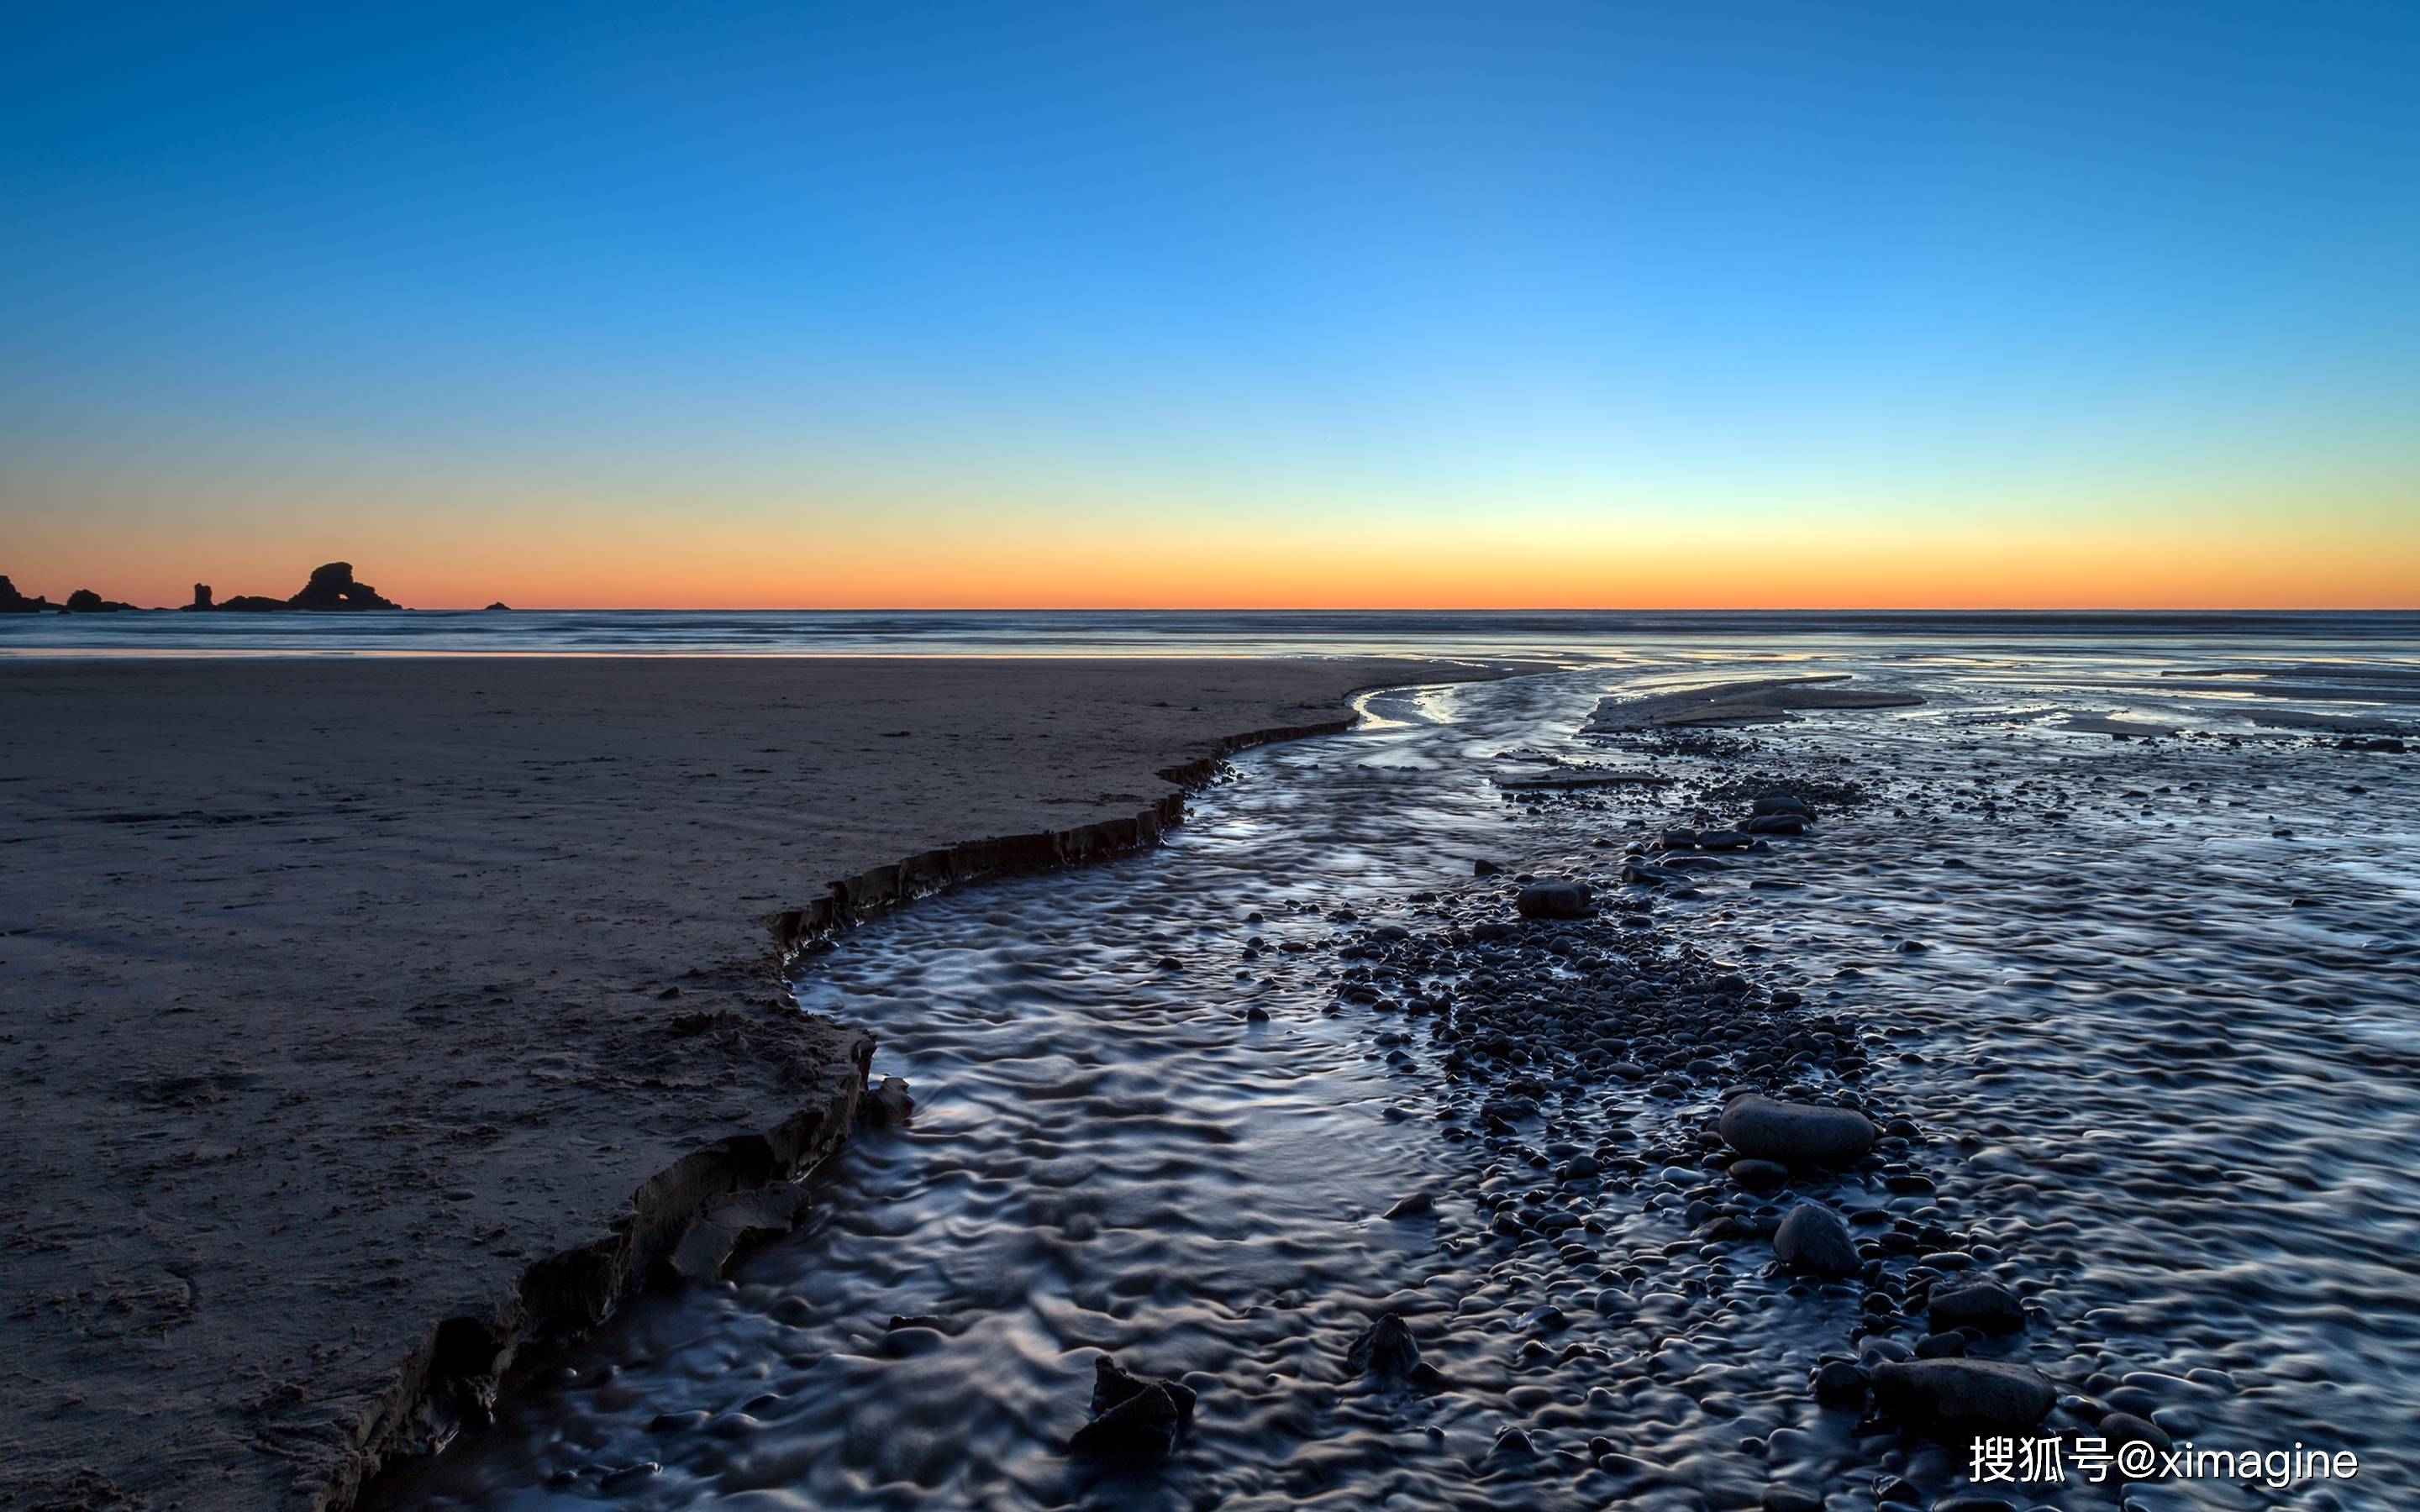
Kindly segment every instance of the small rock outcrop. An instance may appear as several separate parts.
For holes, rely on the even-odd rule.
[[[54,610],[61,607],[40,596],[26,596],[15,588],[8,577],[0,574],[0,613],[32,613]]]
[[[500,600],[491,603],[484,608],[486,612],[511,612],[510,606]]]
[[[1106,1356],[1096,1362],[1096,1381],[1091,1401],[1091,1420],[1072,1437],[1070,1456],[1090,1460],[1129,1464],[1155,1464],[1167,1458],[1190,1428],[1197,1395],[1189,1388],[1172,1380],[1148,1381],[1126,1372]]]
[[[133,609],[135,606],[122,602],[106,600],[95,591],[88,589],[80,589],[72,592],[60,611],[70,613],[118,612]]]
[[[197,582],[194,586],[192,602],[182,608],[190,611],[209,611],[215,609],[211,585]]]
[[[1848,1109],[1791,1103],[1751,1093],[1732,1098],[1717,1121],[1717,1132],[1739,1154],[1797,1167],[1848,1165],[1864,1156],[1876,1141],[1877,1130],[1863,1115]]]
[[[909,1085],[902,1078],[886,1076],[870,1084],[858,1103],[858,1120],[861,1125],[879,1128],[899,1126],[906,1123],[913,1117],[914,1103]]]
[[[1421,1352],[1407,1324],[1397,1313],[1386,1313],[1350,1343],[1346,1358],[1347,1368],[1381,1386],[1434,1386],[1442,1381],[1438,1371],[1422,1362]]]

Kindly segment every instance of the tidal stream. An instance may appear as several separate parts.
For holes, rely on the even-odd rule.
[[[738,1259],[722,1282],[639,1299],[596,1334],[523,1360],[495,1423],[380,1479],[379,1507],[2412,1507],[2420,1492],[2420,760],[2343,732],[2409,728],[2420,684],[2410,646],[2311,665],[2168,646],[2118,655],[1851,650],[1762,657],[1634,656],[1501,682],[1370,694],[1356,732],[1245,754],[1156,853],[936,898],[848,933],[799,975],[799,1002],[877,1035],[876,1071],[913,1086],[912,1121],[861,1132],[824,1171],[805,1227]],[[2232,1476],[2091,1484],[2071,1454],[2062,1482],[1970,1484],[1969,1453],[1814,1395],[1821,1362],[1903,1356],[1927,1329],[1894,1304],[1942,1276],[1993,1276],[2024,1298],[2025,1326],[1970,1348],[2048,1372],[2063,1404],[2035,1433],[2082,1434],[2113,1409],[2204,1445],[2354,1451],[2357,1477],[2279,1489]],[[1727,1179],[1713,1116],[1745,1085],[1858,1104],[1897,1133],[1867,1165],[1759,1196]],[[1598,702],[1701,682],[1814,673],[1925,700],[1742,729],[1590,733]],[[1164,1468],[1106,1471],[1069,1458],[1101,1354],[1199,1392],[1193,1428]],[[1800,1199],[1824,1203],[1887,1245],[1881,1274],[1817,1285],[1774,1266],[1773,1220]],[[1784,787],[1809,798],[1816,825],[1753,849],[1652,849],[1667,829],[1736,823],[1756,793]],[[1357,1334],[1396,1312],[1440,1379],[1425,1387],[1371,1381],[1346,1361]],[[1512,899],[1528,875],[1589,880],[1600,905],[1590,920],[1516,921]],[[1431,1212],[1381,1216],[1424,1192]]]

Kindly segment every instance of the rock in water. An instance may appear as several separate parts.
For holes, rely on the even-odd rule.
[[[1721,1137],[1742,1155],[1794,1166],[1847,1165],[1865,1155],[1878,1136],[1874,1126],[1861,1115],[1851,1110],[1785,1102],[1752,1093],[1733,1098],[1726,1106],[1716,1125]]]
[[[1096,1416],[1077,1431],[1070,1443],[1070,1455],[1085,1458],[1152,1464],[1165,1459],[1173,1452],[1180,1433],[1181,1420],[1175,1401],[1164,1385],[1156,1382]]]
[[[2024,1328],[2023,1302],[2009,1288],[1989,1280],[1978,1280],[1933,1290],[1929,1308],[1931,1326],[1937,1331],[1972,1327],[1993,1335],[2012,1333]]]
[[[1803,1203],[1791,1211],[1776,1228],[1773,1242],[1776,1255],[1785,1268],[1792,1273],[1837,1280],[1857,1274],[1863,1264],[1845,1224],[1829,1210],[1812,1203]]]
[[[861,1098],[857,1113],[858,1122],[874,1127],[891,1127],[906,1123],[912,1117],[914,1105],[909,1085],[901,1078],[886,1076],[870,1086]]]
[[[1196,1401],[1196,1392],[1175,1381],[1165,1379],[1154,1382],[1126,1372],[1106,1355],[1096,1361],[1095,1385],[1091,1401],[1091,1412],[1096,1417],[1125,1402],[1140,1396],[1155,1385],[1166,1392],[1176,1408],[1180,1427],[1189,1427]]]
[[[200,611],[211,610],[214,607],[211,585],[197,582],[194,586],[194,600],[184,608],[190,610]]]
[[[132,609],[132,605],[121,602],[105,600],[95,590],[80,589],[71,593],[61,611],[70,613],[114,612]]]
[[[59,608],[42,596],[26,596],[17,590],[7,576],[0,574],[0,613],[30,613],[49,611]]]
[[[1423,1191],[1410,1194],[1388,1208],[1381,1216],[1387,1220],[1395,1220],[1430,1214],[1434,1210],[1434,1198],[1430,1193]]]
[[[1418,1344],[1401,1316],[1390,1312],[1382,1316],[1352,1342],[1347,1354],[1348,1368],[1384,1383],[1399,1383],[1435,1378],[1435,1372],[1423,1365]]]
[[[1091,1401],[1092,1419],[1075,1434],[1070,1443],[1071,1456],[1095,1460],[1140,1464],[1164,1461],[1189,1427],[1196,1399],[1192,1390],[1172,1380],[1146,1381],[1125,1372],[1106,1356],[1096,1361],[1095,1385]]]
[[[1589,917],[1593,911],[1592,892],[1587,884],[1574,881],[1540,881],[1525,887],[1517,897],[1516,909],[1524,917],[1537,918],[1579,918]]]
[[[292,609],[312,611],[390,609],[399,607],[378,594],[372,586],[355,580],[351,563],[341,562],[327,563],[313,570],[305,586],[286,602]]]
[[[1949,1428],[2022,1428],[2038,1423],[2056,1402],[2056,1389],[2049,1378],[2032,1367],[2006,1362],[1967,1359],[1931,1359],[1878,1364],[1871,1376],[1876,1405],[1886,1414],[1906,1425]]]

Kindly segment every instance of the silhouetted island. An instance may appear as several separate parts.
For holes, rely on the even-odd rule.
[[[324,564],[313,570],[305,586],[289,598],[280,599],[264,595],[240,594],[224,601],[215,601],[210,584],[195,583],[194,601],[183,608],[188,611],[245,612],[303,611],[321,612],[400,609],[398,605],[379,594],[372,586],[355,580],[351,563],[340,562]]]
[[[28,597],[17,590],[7,576],[0,574],[0,613],[33,613],[50,611],[61,608],[44,597],[39,596]]]
[[[97,592],[89,589],[80,589],[72,592],[60,611],[70,613],[115,612],[135,609],[136,606],[122,602],[103,599]]]

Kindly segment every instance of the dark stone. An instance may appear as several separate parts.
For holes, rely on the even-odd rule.
[[[1907,1426],[1948,1428],[2028,1427],[2047,1414],[2057,1399],[2055,1386],[2041,1371],[2012,1363],[1969,1359],[1934,1359],[1882,1363],[1873,1370],[1872,1384],[1877,1405],[1885,1413]]]
[[[132,609],[134,606],[121,602],[104,600],[100,594],[90,589],[80,589],[71,593],[61,612],[75,613],[114,612]]]
[[[2114,1452],[2118,1446],[2135,1442],[2146,1443],[2164,1452],[2173,1447],[2173,1440],[2167,1432],[2150,1422],[2129,1412],[2117,1412],[2106,1414],[2100,1421],[2100,1431]]]
[[[1182,1430],[1182,1416],[1174,1398],[1163,1383],[1154,1382],[1101,1412],[1076,1432],[1070,1443],[1070,1456],[1095,1460],[1154,1464],[1165,1459],[1173,1452]]]
[[[1407,1325],[1396,1313],[1387,1313],[1353,1340],[1347,1354],[1347,1367],[1382,1383],[1394,1384],[1433,1380],[1436,1373],[1423,1365],[1419,1349]]]
[[[510,612],[510,606],[501,601],[495,601],[487,606],[485,611],[493,612]]]
[[[1972,1327],[1992,1335],[2013,1333],[2023,1328],[2024,1320],[2022,1301],[2008,1288],[1988,1280],[1974,1280],[1937,1289],[1931,1296],[1929,1311],[1932,1327],[1937,1331]]]
[[[908,1083],[898,1077],[884,1077],[870,1086],[861,1097],[857,1112],[858,1122],[868,1126],[879,1128],[904,1124],[912,1117],[914,1106],[912,1095]]]
[[[1150,1381],[1126,1372],[1107,1355],[1096,1360],[1095,1383],[1090,1405],[1091,1413],[1096,1418],[1125,1402],[1137,1398],[1155,1386],[1164,1391],[1175,1407],[1180,1427],[1190,1427],[1196,1400],[1196,1392],[1173,1380]]]
[[[1772,790],[1754,799],[1751,813],[1757,817],[1793,816],[1811,821],[1817,817],[1815,810],[1802,799],[1786,790]]]
[[[207,611],[214,609],[211,585],[196,582],[194,586],[194,600],[185,608],[191,610]]]
[[[1730,1162],[1728,1170],[1733,1180],[1748,1191],[1761,1195],[1776,1191],[1785,1183],[1789,1175],[1787,1166],[1773,1161],[1745,1157]]]
[[[1736,1097],[1727,1104],[1716,1125],[1722,1138],[1743,1155],[1795,1166],[1845,1165],[1859,1159],[1871,1148],[1877,1134],[1871,1122],[1853,1110],[1782,1102],[1755,1093]]]
[[[1801,1203],[1785,1216],[1773,1236],[1774,1251],[1786,1271],[1832,1280],[1856,1275],[1862,1263],[1846,1226],[1832,1211],[1812,1203]]]
[[[1434,1211],[1434,1199],[1431,1194],[1424,1192],[1416,1192],[1405,1196],[1387,1210],[1382,1217],[1391,1220],[1428,1215]]]
[[[1788,837],[1804,835],[1807,822],[1800,816],[1788,814],[1757,815],[1746,822],[1745,832],[1751,836],[1776,836]]]
[[[1540,881],[1525,887],[1517,896],[1516,910],[1527,918],[1569,919],[1587,918],[1593,912],[1593,895],[1587,884],[1574,881]]]
[[[1811,1383],[1818,1401],[1830,1406],[1846,1406],[1862,1404],[1869,1384],[1867,1372],[1854,1363],[1844,1360],[1833,1360],[1821,1365],[1812,1373]]]

